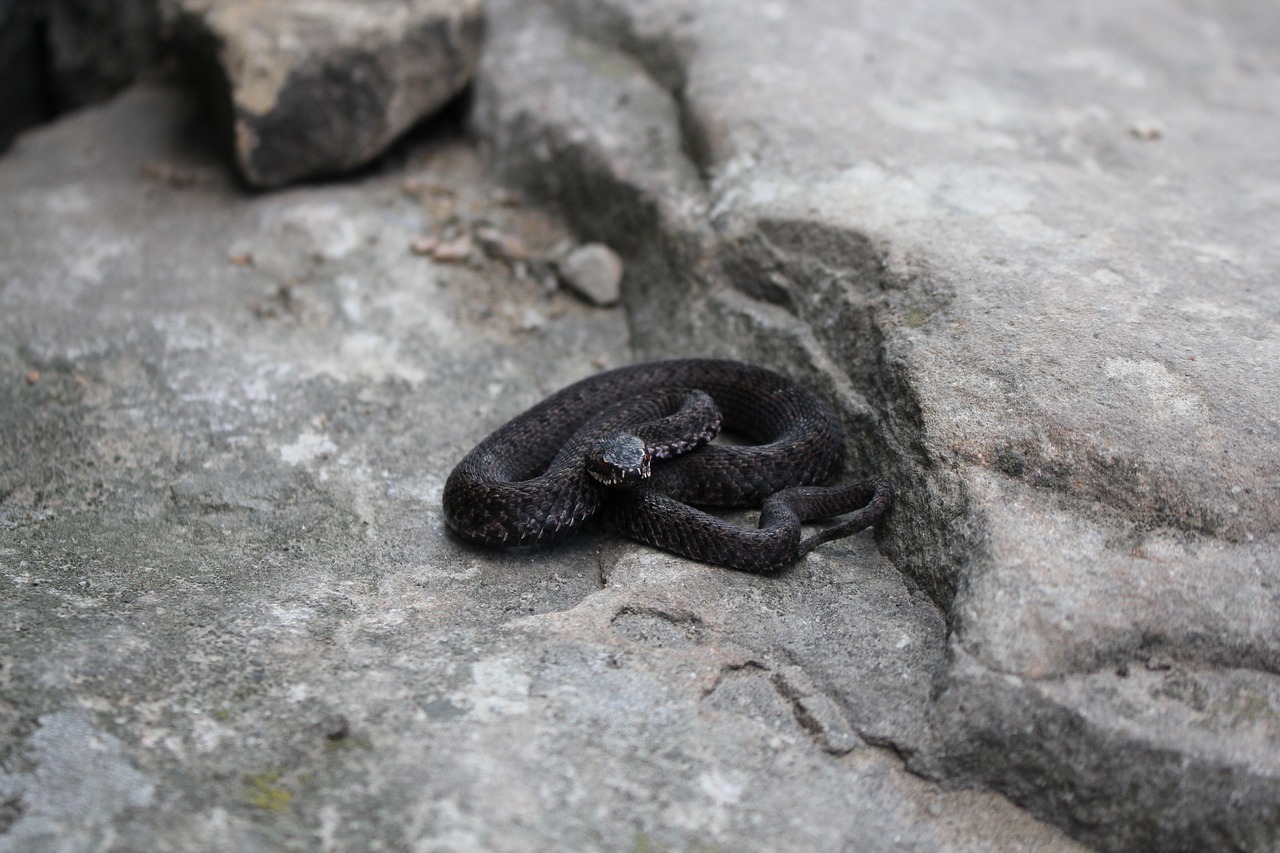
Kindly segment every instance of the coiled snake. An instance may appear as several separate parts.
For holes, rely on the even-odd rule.
[[[493,432],[461,460],[446,482],[442,502],[447,525],[465,539],[491,546],[509,547],[562,538],[602,509],[613,527],[638,540],[685,556],[734,569],[763,572],[781,569],[825,541],[850,535],[874,524],[892,504],[890,483],[877,478],[831,487],[821,486],[840,470],[844,452],[843,430],[833,410],[811,392],[771,370],[736,361],[693,359],[640,364],[604,372],[566,387]],[[758,530],[731,524],[693,506],[761,507]],[[851,517],[801,541],[801,522],[850,513]],[[757,443],[746,445],[709,444],[722,423]]]

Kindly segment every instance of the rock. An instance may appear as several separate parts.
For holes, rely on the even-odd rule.
[[[474,123],[521,197],[554,202],[582,241],[611,245],[627,263],[627,315],[594,309],[478,258],[510,233],[552,246],[564,229],[475,209],[476,157],[447,155],[418,169],[257,197],[238,191],[192,143],[202,134],[173,96],[145,89],[18,139],[0,171],[0,571],[9,622],[0,690],[0,845],[203,849],[325,846],[613,849],[1076,849],[1064,832],[1099,850],[1280,848],[1280,496],[1276,209],[1276,13],[1100,0],[1013,17],[994,0],[963,0],[946,15],[927,0],[861,8],[854,27],[842,0],[749,4],[718,0],[491,0],[492,41],[477,80]],[[784,370],[835,403],[848,429],[848,476],[884,472],[898,485],[894,512],[871,536],[827,544],[777,578],[732,574],[636,547],[598,529],[556,548],[493,554],[450,538],[440,518],[440,488],[454,462],[489,430],[571,380],[630,359],[688,353],[746,357]],[[428,264],[405,249],[429,232],[448,242],[472,234],[471,264]]]
[[[47,29],[48,77],[58,110],[67,110],[102,101],[114,95],[137,79],[160,59],[162,52],[158,0],[49,0]]]
[[[446,263],[458,263],[467,261],[472,257],[474,246],[470,234],[464,234],[454,239],[438,243],[429,251],[434,260]]]
[[[41,20],[31,4],[17,3],[0,4],[0,154],[4,151],[18,132],[45,119],[53,110],[46,87],[41,84],[45,74],[43,59],[45,50],[41,37]]]
[[[531,256],[529,250],[518,236],[505,233],[500,229],[490,224],[480,223],[473,230],[474,238],[488,257],[513,265],[529,260]]]
[[[410,244],[410,250],[413,254],[422,256],[432,254],[440,243],[439,239],[433,236],[423,236],[414,239]]]
[[[636,11],[615,0],[530,3],[494,0],[490,43],[477,84],[476,125],[493,144],[498,169],[529,195],[557,202],[583,238],[608,243],[627,261],[631,334],[640,352],[738,355],[783,366],[842,404],[854,473],[885,472],[898,484],[898,501],[878,540],[912,585],[928,594],[952,631],[923,736],[902,750],[917,773],[955,783],[989,786],[1100,849],[1280,847],[1280,768],[1274,760],[1280,679],[1280,421],[1277,417],[1280,324],[1272,300],[1280,267],[1273,140],[1280,137],[1280,71],[1271,59],[1280,13],[1258,16],[1225,7],[1159,14],[1148,0],[1093,0],[1056,13],[1010,19],[998,2],[967,0],[947,16],[926,0],[862,8],[854,25],[840,0],[758,5],[670,0]],[[900,719],[882,739],[896,743],[917,726]],[[1144,20],[1143,45],[1116,36]],[[1173,668],[1152,673],[1143,663],[1160,657]]]
[[[569,237],[562,223],[528,207],[499,209],[478,155],[463,141],[416,145],[403,168],[266,195],[245,192],[200,145],[199,113],[170,92],[141,88],[21,138],[0,165],[0,581],[5,594],[0,694],[0,848],[169,850],[362,849],[607,850],[1079,850],[1069,839],[987,790],[954,791],[908,772],[902,760],[928,743],[937,673],[948,655],[944,614],[862,535],[825,546],[777,578],[728,572],[625,543],[600,528],[552,548],[507,553],[478,549],[448,534],[441,515],[441,488],[454,463],[490,430],[563,385],[633,359],[627,317],[512,277],[504,264],[429,264],[406,249],[440,223],[403,185],[435,174],[462,210],[544,247]],[[147,176],[148,162],[207,176],[184,187]]]
[[[482,43],[483,15],[481,0],[372,0],[355,4],[326,0],[176,0],[171,22],[177,41],[224,111],[238,166],[245,179],[255,187],[274,187],[307,177],[341,172],[371,161],[414,124],[429,115],[462,90],[473,74]]]
[[[559,276],[572,290],[596,306],[614,306],[619,301],[623,264],[617,253],[604,244],[592,243],[574,249],[558,263]]]
[[[135,80],[155,64],[162,51],[156,0],[24,0],[0,4],[0,154],[6,149],[16,132],[63,112],[107,99]]]

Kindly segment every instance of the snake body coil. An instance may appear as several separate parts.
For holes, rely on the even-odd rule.
[[[736,361],[693,359],[640,364],[604,372],[567,386],[495,431],[463,458],[446,481],[443,500],[446,523],[462,537],[486,545],[507,547],[557,539],[602,510],[617,529],[636,539],[693,558],[740,570],[773,571],[793,562],[820,543],[851,534],[874,524],[892,502],[892,487],[880,478],[832,487],[821,486],[840,470],[844,451],[843,429],[831,408],[806,389],[772,371]],[[648,477],[601,474],[600,448],[614,446],[614,437],[639,436]],[[728,523],[692,506],[762,507],[758,530]],[[801,541],[800,522],[850,513],[851,517]],[[745,445],[708,444],[723,418],[724,426],[756,443]],[[600,482],[618,479],[618,489]]]

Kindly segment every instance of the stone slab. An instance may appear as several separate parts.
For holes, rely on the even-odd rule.
[[[862,536],[823,547],[779,579],[736,574],[654,553],[597,529],[556,548],[503,554],[472,547],[446,534],[440,488],[455,461],[490,430],[559,386],[633,358],[626,314],[589,306],[479,252],[445,263],[415,250],[424,240],[486,228],[545,255],[568,237],[561,223],[499,191],[463,140],[422,139],[381,170],[342,184],[249,195],[231,178],[195,108],[174,93],[146,88],[22,138],[0,163],[0,583],[7,599],[0,639],[0,850],[207,849],[643,850],[647,849],[1074,850],[1079,846],[988,790],[953,790],[908,771],[905,760],[930,742],[930,696],[947,655],[944,615]]]
[[[937,740],[912,758],[919,773],[992,786],[1100,848],[1273,848],[1280,840],[1280,774],[1262,755],[1280,745],[1280,708],[1274,701],[1280,646],[1280,369],[1276,229],[1280,222],[1275,140],[1280,139],[1279,12],[1259,7],[1110,1],[1031,10],[1006,2],[760,3],[579,1],[491,5],[491,47],[481,74],[475,118],[508,178],[562,207],[575,227],[622,250],[634,343],[643,353],[734,352],[785,365],[840,402],[852,436],[852,473],[888,472],[900,493],[879,545],[946,616],[950,651],[931,725]]]

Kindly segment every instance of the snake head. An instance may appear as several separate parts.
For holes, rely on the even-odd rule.
[[[594,442],[587,450],[585,456],[585,465],[591,476],[604,485],[617,488],[625,488],[634,485],[650,476],[650,455],[643,441],[636,436],[625,433],[612,433]]]

